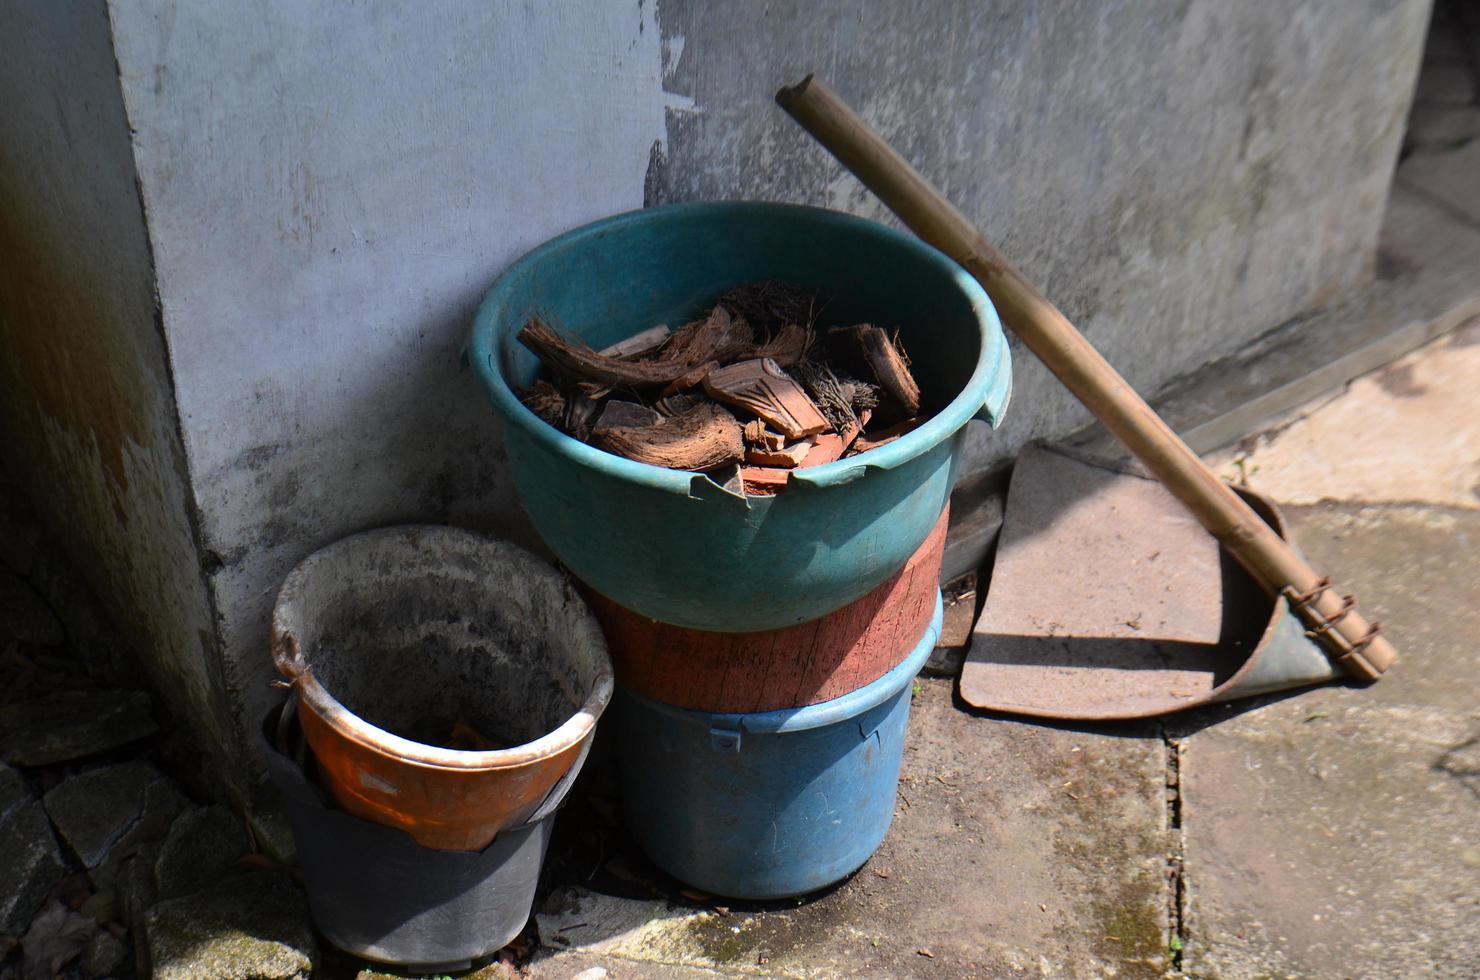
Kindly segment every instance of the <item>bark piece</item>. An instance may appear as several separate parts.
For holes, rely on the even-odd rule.
[[[666,324],[660,324],[638,333],[602,349],[599,353],[604,356],[631,359],[636,359],[655,350],[673,333]]]
[[[674,381],[665,387],[661,394],[664,398],[672,396],[699,385],[710,372],[719,366],[719,361],[708,361],[686,372]]]
[[[784,325],[765,343],[755,346],[750,356],[754,358],[770,358],[783,368],[791,368],[801,363],[806,357],[812,343],[813,336],[810,330],[796,323],[789,323]]]
[[[617,427],[602,429],[593,435],[592,444],[609,452],[637,461],[667,468],[705,472],[738,462],[745,454],[741,426],[727,410],[712,403],[703,403],[679,415],[666,418],[652,424],[634,428]]]
[[[717,307],[707,318],[686,325],[667,339],[653,358],[634,361],[604,355],[577,341],[567,340],[537,317],[527,323],[518,334],[519,341],[553,369],[575,379],[608,388],[642,389],[669,385],[692,369],[710,360],[722,362],[747,350],[753,345],[753,334],[744,320],[732,318],[723,308]]]
[[[542,379],[537,381],[523,394],[522,402],[531,412],[551,426],[557,428],[563,428],[566,410],[566,399],[555,386],[548,381]]]
[[[909,370],[907,361],[899,347],[882,328],[871,324],[860,324],[855,326],[833,328],[829,335],[840,335],[853,345],[882,390],[906,416],[915,416],[920,410],[921,393]]]
[[[746,451],[745,462],[751,465],[789,468],[794,468],[800,465],[814,449],[816,439],[837,438],[828,434],[815,437],[810,437],[776,450],[755,446],[749,446]]]
[[[754,414],[793,440],[829,430],[829,423],[799,384],[792,379],[774,362],[767,359],[756,359],[739,362],[710,372],[703,381],[704,390],[716,400],[742,408]]]
[[[601,413],[595,424],[593,432],[599,432],[605,429],[618,428],[640,428],[655,424],[662,420],[662,416],[653,409],[630,401],[611,399],[605,403]]]
[[[592,427],[601,408],[601,400],[592,397],[578,385],[570,391],[566,403],[563,427],[568,434],[581,441],[588,441],[591,435]]]
[[[740,472],[744,487],[744,492],[749,495],[768,496],[776,494],[786,486],[791,470],[782,468],[742,466]]]
[[[654,402],[654,407],[661,416],[668,417],[680,415],[697,406],[706,403],[708,399],[698,395],[682,393],[663,397]]]

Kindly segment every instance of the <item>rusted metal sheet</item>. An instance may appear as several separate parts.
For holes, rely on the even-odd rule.
[[[1339,673],[1290,615],[1285,600],[1269,597],[1203,530],[1161,484],[1138,473],[1040,446],[1022,453],[1014,470],[999,551],[982,617],[976,625],[960,684],[963,700],[979,708],[1040,717],[1079,720],[1107,720],[1152,717],[1206,703],[1330,680]],[[1242,487],[1238,492],[1284,537],[1286,528],[1273,503]]]
[[[555,794],[562,794],[614,689],[610,666],[599,629],[573,588],[554,569],[514,546],[448,527],[400,527],[354,535],[310,556],[286,579],[274,611],[271,646],[278,670],[291,681],[299,699],[299,720],[325,786],[338,804],[353,815],[404,830],[423,846],[447,850],[482,850],[503,828],[524,823]],[[461,724],[513,747],[472,751],[432,744]]]
[[[605,632],[618,680],[631,691],[652,700],[695,711],[748,713],[806,706],[836,698],[877,680],[910,654],[929,625],[939,592],[937,584],[949,515],[947,509],[924,542],[899,571],[862,598],[827,616],[788,628],[750,633],[724,633],[689,630],[647,619],[588,589],[588,602]]]

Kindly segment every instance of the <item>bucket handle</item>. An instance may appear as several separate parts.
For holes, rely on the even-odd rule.
[[[285,631],[275,636],[271,651],[277,671],[295,685],[308,672],[308,668],[302,657],[301,647],[296,637],[290,632]]]

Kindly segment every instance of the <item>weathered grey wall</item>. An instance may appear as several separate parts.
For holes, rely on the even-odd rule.
[[[152,0],[113,6],[115,42],[149,220],[193,487],[200,507],[235,710],[253,719],[271,696],[266,623],[276,588],[295,562],[350,531],[396,522],[443,521],[524,534],[490,410],[458,360],[475,304],[501,267],[559,230],[640,205],[651,147],[663,134],[660,39],[651,3],[365,5]]]
[[[934,3],[798,0],[757,5],[668,0],[659,10],[666,46],[681,51],[667,84],[694,104],[668,113],[666,148],[649,177],[649,202],[723,198],[779,199],[828,206],[892,221],[874,199],[769,103],[775,87],[815,70],[930,178],[1051,296],[1140,391],[1147,392],[1304,312],[1323,306],[1369,276],[1381,217],[1421,54],[1428,0],[1056,0],[943,0]],[[977,434],[971,468],[985,467],[1035,437],[1065,433],[1089,417],[1031,357],[1016,347],[1016,389],[1006,428]]]
[[[165,340],[159,323],[149,249],[105,7],[99,3],[0,3],[0,363],[0,442],[5,464],[61,536],[145,661],[146,678],[171,715],[192,725],[201,755],[225,770],[237,735],[220,676],[221,652],[189,519],[189,495]]]
[[[180,671],[182,698],[213,732],[228,713],[246,731],[269,696],[266,620],[275,590],[289,568],[310,551],[357,529],[399,521],[447,521],[526,536],[490,410],[456,360],[475,303],[494,276],[524,249],[567,227],[648,201],[748,197],[817,202],[883,218],[880,208],[769,104],[775,87],[815,68],[947,190],[1146,391],[1349,289],[1366,276],[1419,53],[1428,0],[908,3],[778,0],[763,5],[609,0],[578,5],[429,3],[387,4],[141,0],[110,4],[111,30],[98,5],[6,6],[13,27],[0,42],[6,80],[26,109],[4,117],[9,236],[22,243],[26,272],[8,276],[7,323],[18,394],[1,395],[34,489],[73,481],[77,551],[108,561],[114,606],[130,606],[162,672]],[[1007,428],[974,448],[981,468],[1031,437],[1076,428],[1084,414],[1024,355]],[[50,324],[44,340],[17,337],[13,309]],[[191,545],[186,490],[199,514],[200,556]],[[62,290],[82,276],[89,308]]]

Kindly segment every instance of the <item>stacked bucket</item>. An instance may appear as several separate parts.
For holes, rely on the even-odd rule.
[[[972,418],[997,423],[1011,390],[1008,355],[996,314],[980,287],[940,253],[897,231],[840,213],[785,205],[729,203],[658,207],[606,219],[546,243],[515,263],[490,290],[475,320],[467,358],[504,422],[504,448],[525,509],[547,546],[580,581],[608,642],[618,685],[615,713],[628,826],[656,863],[692,887],[737,898],[776,898],[823,888],[857,869],[879,844],[891,823],[912,681],[939,636],[939,582],[947,503]],[[541,365],[513,337],[536,314],[599,350],[657,322],[683,323],[705,302],[736,284],[773,278],[798,282],[826,297],[829,323],[875,322],[899,328],[932,418],[900,439],[851,459],[793,472],[785,490],[772,498],[735,495],[705,475],[657,468],[602,452],[547,426],[520,403],[519,394],[538,377]]]
[[[618,684],[615,706],[625,812],[629,829],[655,863],[691,887],[726,896],[759,900],[799,895],[827,886],[861,867],[881,842],[892,820],[912,683],[939,636],[941,612],[938,579],[946,528],[944,514],[928,538],[904,566],[865,596],[808,624],[747,633],[704,632],[657,623],[594,593],[588,598],[608,640]]]

